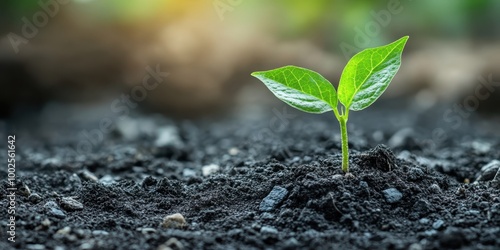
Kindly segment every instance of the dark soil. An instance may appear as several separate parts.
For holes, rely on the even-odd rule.
[[[84,114],[50,109],[38,116],[13,118],[0,125],[16,135],[17,173],[16,243],[7,242],[7,200],[5,194],[1,200],[2,239],[0,249],[336,249],[500,249],[500,185],[492,173],[482,173],[481,168],[494,160],[500,160],[500,146],[499,117],[483,117],[476,113],[456,127],[443,121],[443,112],[449,105],[422,112],[406,102],[393,101],[378,104],[366,111],[351,114],[349,128],[351,155],[351,177],[342,174],[338,126],[332,115],[314,115],[298,114],[287,108],[293,117],[274,114],[282,111],[283,105],[260,116],[240,116],[214,122],[204,121],[172,121],[153,115],[136,115],[134,119],[119,120],[120,126],[93,147],[91,153],[79,154],[75,149],[84,138],[79,135],[83,128],[89,131],[99,126],[97,122],[78,118]],[[168,229],[162,226],[164,216],[181,213],[187,222],[171,223]],[[2,167],[2,185],[6,191],[6,167]],[[6,153],[0,153],[0,162],[6,162]],[[436,128],[441,128],[446,134],[437,136]],[[215,172],[202,174],[203,166]],[[6,143],[2,142],[1,151],[6,152]]]

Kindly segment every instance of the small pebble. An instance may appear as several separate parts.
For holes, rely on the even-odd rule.
[[[87,170],[83,170],[81,173],[82,178],[88,181],[95,182],[99,181],[98,180],[98,179],[94,174]]]
[[[299,243],[297,239],[293,237],[289,239],[284,242],[284,245],[285,249],[298,249]]]
[[[340,180],[344,178],[344,176],[340,174],[336,174],[331,177],[333,180]]]
[[[61,229],[59,229],[56,233],[56,234],[65,235],[69,234],[71,232],[71,228],[67,226],[68,227],[65,227]]]
[[[276,228],[269,226],[262,226],[260,230],[260,233],[263,234],[278,234],[278,230]]]
[[[29,188],[26,184],[23,183],[18,189],[19,193],[24,196],[27,197],[29,197],[31,194],[31,192]]]
[[[435,221],[432,226],[434,229],[438,230],[442,228],[444,224],[444,221],[439,219],[440,220]]]
[[[267,212],[271,211],[277,207],[285,198],[288,193],[288,189],[278,186],[274,186],[270,193],[261,201],[259,209],[260,211]]]
[[[42,226],[47,227],[48,227],[52,224],[50,220],[48,219],[44,219],[41,223]]]
[[[157,230],[153,228],[140,228],[136,230],[140,231],[143,234],[148,235],[146,234],[151,234],[156,233]]]
[[[82,210],[83,208],[83,204],[70,197],[62,197],[59,202],[61,207],[65,210],[67,211]]]
[[[109,235],[109,232],[102,230],[94,230],[93,232],[92,230],[92,235],[95,236],[105,236]]]
[[[74,235],[80,238],[87,238],[90,234],[91,236],[92,231],[88,229],[73,229],[72,232]]]
[[[62,211],[61,211],[59,207],[55,202],[51,201],[48,201],[44,206],[44,207],[49,215],[51,215],[55,217],[60,218],[62,219],[66,217],[66,214]]]
[[[94,243],[92,242],[86,242],[82,244],[81,244],[79,248],[81,250],[90,250],[94,248]]]
[[[497,173],[500,171],[500,161],[496,160],[493,160],[481,168],[480,173],[476,180],[476,182],[483,181],[489,181],[497,179],[499,182],[500,180],[500,174]]]
[[[74,186],[78,188],[80,188],[82,186],[82,182],[79,176],[75,173],[73,173],[69,178],[69,180],[73,186]]]
[[[419,221],[419,223],[424,224],[424,225],[429,223],[431,221],[427,218],[421,218]]]
[[[99,182],[106,186],[108,186],[112,185],[116,183],[115,179],[110,175],[104,175],[100,180],[99,178]]]
[[[41,199],[41,196],[36,193],[32,193],[28,198],[31,203],[35,204],[41,201],[42,197]]]
[[[401,192],[395,188],[391,188],[383,190],[383,194],[385,198],[388,203],[395,203],[401,200],[403,196]]]
[[[50,208],[48,213],[51,215],[52,215],[58,218],[62,219],[66,218],[66,214],[62,211],[56,208]]]
[[[46,249],[44,245],[38,244],[28,244],[27,246],[26,244],[26,249],[31,250],[42,250]]]
[[[428,237],[432,237],[436,235],[437,235],[438,232],[436,230],[432,229],[433,230],[428,230],[424,231],[424,235]]]
[[[218,165],[214,164],[210,164],[202,167],[202,173],[204,177],[217,173],[220,169],[220,167]]]
[[[165,217],[163,221],[162,226],[166,228],[182,228],[186,227],[187,224],[185,218],[179,213],[174,213],[176,214],[169,215]]]
[[[345,178],[348,179],[353,179],[356,177],[351,173],[349,172],[345,174]]]
[[[408,179],[412,181],[420,180],[425,174],[424,173],[421,169],[414,167],[412,169],[411,167],[409,171],[408,172]]]

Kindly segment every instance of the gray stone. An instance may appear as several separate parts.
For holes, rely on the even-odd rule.
[[[70,181],[71,185],[78,189],[80,189],[82,185],[82,182],[80,177],[75,173],[73,173],[69,178],[69,183]]]
[[[260,204],[259,210],[264,212],[268,212],[271,211],[277,207],[285,198],[288,193],[288,189],[278,186],[274,186],[270,193],[264,198]]]
[[[432,237],[438,234],[438,233],[437,231],[432,229],[433,230],[428,230],[424,231],[424,232],[423,234],[428,237]]]
[[[260,230],[260,233],[263,234],[278,234],[278,230],[276,228],[269,226],[262,226]]]
[[[61,218],[62,219],[66,217],[66,214],[61,210],[54,208],[49,208],[47,212],[48,214],[58,218]]]
[[[92,230],[92,235],[95,236],[105,236],[109,235],[109,232],[102,230],[94,230],[93,232]]]
[[[179,213],[175,213],[167,216],[164,219],[162,225],[165,228],[183,228],[187,226],[187,223],[183,215]]]
[[[391,188],[383,190],[383,194],[385,198],[388,203],[395,203],[399,202],[402,198],[403,196],[401,192],[395,188]]]
[[[99,182],[106,186],[110,186],[116,183],[115,179],[110,175],[104,175],[100,180],[99,178]]]
[[[97,182],[98,180],[98,178],[91,172],[87,170],[84,170],[80,172],[81,175],[83,179],[88,180],[86,181]],[[80,180],[80,184],[81,186],[81,182]]]
[[[415,167],[413,167],[409,169],[408,174],[408,179],[412,181],[416,181],[422,179],[422,177],[426,174],[424,174],[423,170],[420,169]]]
[[[421,218],[419,221],[419,223],[424,224],[424,225],[429,223],[431,221],[427,218]]]
[[[284,242],[285,249],[297,249],[299,245],[299,243],[297,239],[293,237],[289,239]]]
[[[44,245],[38,244],[30,244],[26,246],[26,249],[33,250],[42,250],[46,249]]]
[[[148,235],[146,234],[151,234],[156,233],[157,230],[153,228],[139,228],[138,231],[139,231],[143,234]]]
[[[207,176],[214,174],[220,171],[220,166],[215,164],[211,164],[202,167],[202,175],[206,177]]]
[[[440,220],[436,220],[433,224],[432,227],[437,230],[441,229],[444,225],[444,221],[439,219]]]
[[[500,167],[500,161],[496,160],[494,160],[482,167],[479,175],[476,180],[476,182],[483,181],[489,181],[493,180],[500,181],[500,173],[499,175]]]
[[[90,242],[84,242],[84,243],[80,245],[79,249],[82,250],[89,250],[94,249],[95,245],[93,241],[92,242],[88,241]]]
[[[83,208],[83,204],[77,201],[71,197],[62,197],[59,202],[61,207],[65,210],[67,211],[82,210]]]
[[[42,197],[36,193],[32,193],[28,198],[30,202],[35,204],[41,201],[42,199]]]
[[[54,201],[48,201],[44,206],[45,209],[48,215],[51,215],[57,218],[61,218],[62,219],[66,217],[66,215],[59,207]]]

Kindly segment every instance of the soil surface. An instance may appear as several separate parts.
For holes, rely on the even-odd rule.
[[[0,122],[1,130],[16,135],[16,197],[15,243],[7,241],[8,205],[7,190],[0,201],[2,227],[0,249],[308,249],[500,249],[500,173],[494,177],[500,166],[500,146],[499,117],[471,113],[469,118],[455,117],[453,122],[442,116],[451,105],[425,109],[411,103],[394,100],[377,103],[365,111],[351,113],[348,127],[351,153],[350,176],[341,172],[340,138],[338,125],[332,114],[316,115],[300,114],[283,104],[257,112],[243,110],[237,115],[215,121],[173,121],[157,115],[137,114],[125,119],[109,118],[115,128],[108,133],[96,133],[105,116],[85,117],[90,113],[55,105],[36,115],[17,116]],[[6,164],[2,164],[2,189],[8,189]],[[2,135],[1,151],[7,152],[7,135]],[[7,163],[7,153],[0,153],[0,162]]]

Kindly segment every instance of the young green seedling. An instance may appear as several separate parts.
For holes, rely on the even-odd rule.
[[[343,70],[338,88],[338,94],[330,82],[318,73],[307,69],[294,66],[287,66],[268,71],[256,72],[250,74],[263,82],[276,97],[293,107],[305,112],[317,114],[332,111],[339,122],[340,126],[342,145],[342,170],[347,173],[349,169],[349,160],[347,126],[350,110],[357,111],[365,109],[377,100],[386,89],[400,67],[402,51],[409,37],[405,36],[390,44],[381,47],[365,49],[351,58]],[[339,100],[341,104],[339,108]]]

